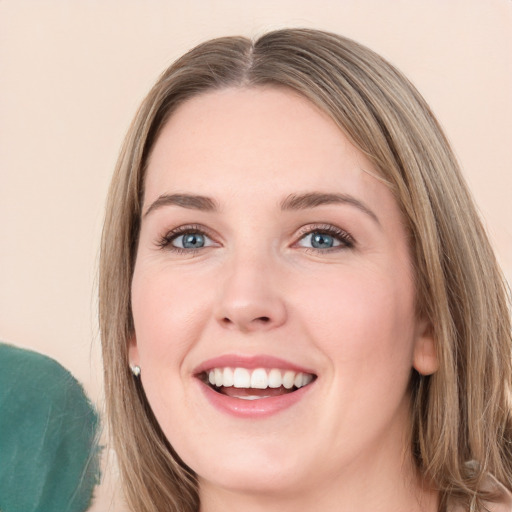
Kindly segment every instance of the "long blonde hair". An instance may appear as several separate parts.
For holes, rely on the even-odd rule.
[[[281,86],[299,92],[328,114],[357,148],[370,158],[395,195],[409,229],[416,274],[418,312],[431,321],[440,367],[430,378],[413,373],[411,379],[412,453],[418,468],[440,492],[442,509],[449,500],[481,511],[484,495],[480,485],[489,472],[510,489],[512,478],[512,347],[510,317],[505,283],[457,163],[442,130],[422,97],[403,75],[374,52],[342,36],[310,29],[287,29],[271,32],[254,41],[241,37],[218,38],[195,47],[165,71],[141,105],[128,132],[110,188],[101,248],[99,304],[105,375],[107,410],[128,502],[137,512],[193,512],[199,508],[196,477],[175,453],[156,422],[139,381],[132,377],[128,365],[127,345],[134,332],[130,302],[130,289],[136,254],[146,165],[149,154],[164,124],[179,104],[203,92],[229,87]]]

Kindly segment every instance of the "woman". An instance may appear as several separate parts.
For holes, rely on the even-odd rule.
[[[427,105],[410,83],[382,58],[353,41],[325,32],[295,29],[272,32],[253,42],[243,38],[222,38],[198,46],[165,71],[140,108],[126,138],[111,187],[102,244],[100,307],[108,411],[128,501],[136,511],[297,510],[509,510],[512,475],[511,362],[511,330],[504,283],[476,211],[445,137]]]

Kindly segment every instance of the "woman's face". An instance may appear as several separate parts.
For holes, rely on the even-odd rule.
[[[403,452],[407,444],[409,399],[407,390],[413,366],[425,374],[436,370],[435,356],[425,323],[416,319],[414,279],[407,236],[398,206],[389,189],[375,177],[376,169],[346,138],[331,119],[305,99],[283,88],[226,89],[201,95],[181,105],[166,124],[155,145],[148,165],[140,236],[132,288],[132,300],[135,334],[130,346],[131,362],[141,366],[144,390],[162,430],[183,460],[197,473],[203,493],[218,490],[285,493],[344,482],[358,476],[386,478],[403,467]]]

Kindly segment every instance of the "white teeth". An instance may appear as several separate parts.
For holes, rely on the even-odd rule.
[[[251,377],[250,387],[258,389],[266,389],[268,386],[268,380],[267,373],[264,368],[260,368],[253,371]]]
[[[251,376],[248,370],[244,368],[235,368],[233,374],[234,380],[233,384],[235,388],[250,388]]]
[[[234,384],[234,379],[233,370],[230,368],[224,368],[223,375],[223,386],[228,387],[232,387]]]
[[[286,371],[283,377],[283,385],[286,389],[290,389],[293,387],[296,373],[292,371]]]
[[[271,369],[268,376],[268,386],[271,388],[277,388],[281,387],[282,383],[282,378],[280,370],[276,369]]]
[[[312,382],[313,378],[313,375],[309,374],[303,374],[302,385],[302,387],[307,385]]]
[[[255,389],[278,388],[282,386],[288,389],[304,387],[312,381],[314,376],[311,374],[286,370],[258,368],[253,370],[249,370],[245,368],[234,368],[227,367],[223,368],[215,368],[208,371],[208,382],[212,385],[219,387],[251,388]]]

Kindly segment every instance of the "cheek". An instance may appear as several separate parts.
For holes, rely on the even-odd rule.
[[[149,269],[142,272],[135,272],[132,284],[132,308],[137,344],[141,365],[145,367],[179,368],[181,362],[186,352],[197,339],[207,319],[206,313],[209,308],[208,286],[204,285],[202,289],[198,289],[198,282],[188,280],[169,271],[153,270]]]
[[[350,363],[352,368],[359,368],[370,364],[374,366],[373,371],[388,370],[382,363],[386,361],[396,367],[402,360],[407,366],[411,363],[415,328],[414,301],[414,291],[412,281],[406,277],[399,281],[389,277],[390,274],[385,274],[368,271],[349,271],[340,272],[321,282],[313,282],[307,287],[308,293],[297,293],[300,297],[297,302],[311,338],[338,363]]]
[[[311,294],[303,296],[302,318],[309,337],[327,358],[325,392],[323,396],[326,415],[322,424],[326,426],[340,451],[346,449],[345,439],[350,438],[366,440],[374,438],[377,430],[388,428],[403,409],[411,374],[415,332],[413,283],[405,279],[399,282],[389,278],[387,274],[347,272],[344,276],[326,281],[329,285],[311,286]]]
[[[132,284],[132,304],[138,359],[142,370],[141,378],[146,396],[157,419],[169,439],[174,440],[180,431],[175,431],[175,427],[183,421],[187,414],[177,405],[191,402],[186,395],[181,382],[184,377],[184,361],[191,348],[199,340],[206,319],[208,296],[204,293],[199,293],[196,281],[191,286],[189,281],[168,270],[146,268],[135,272]]]

